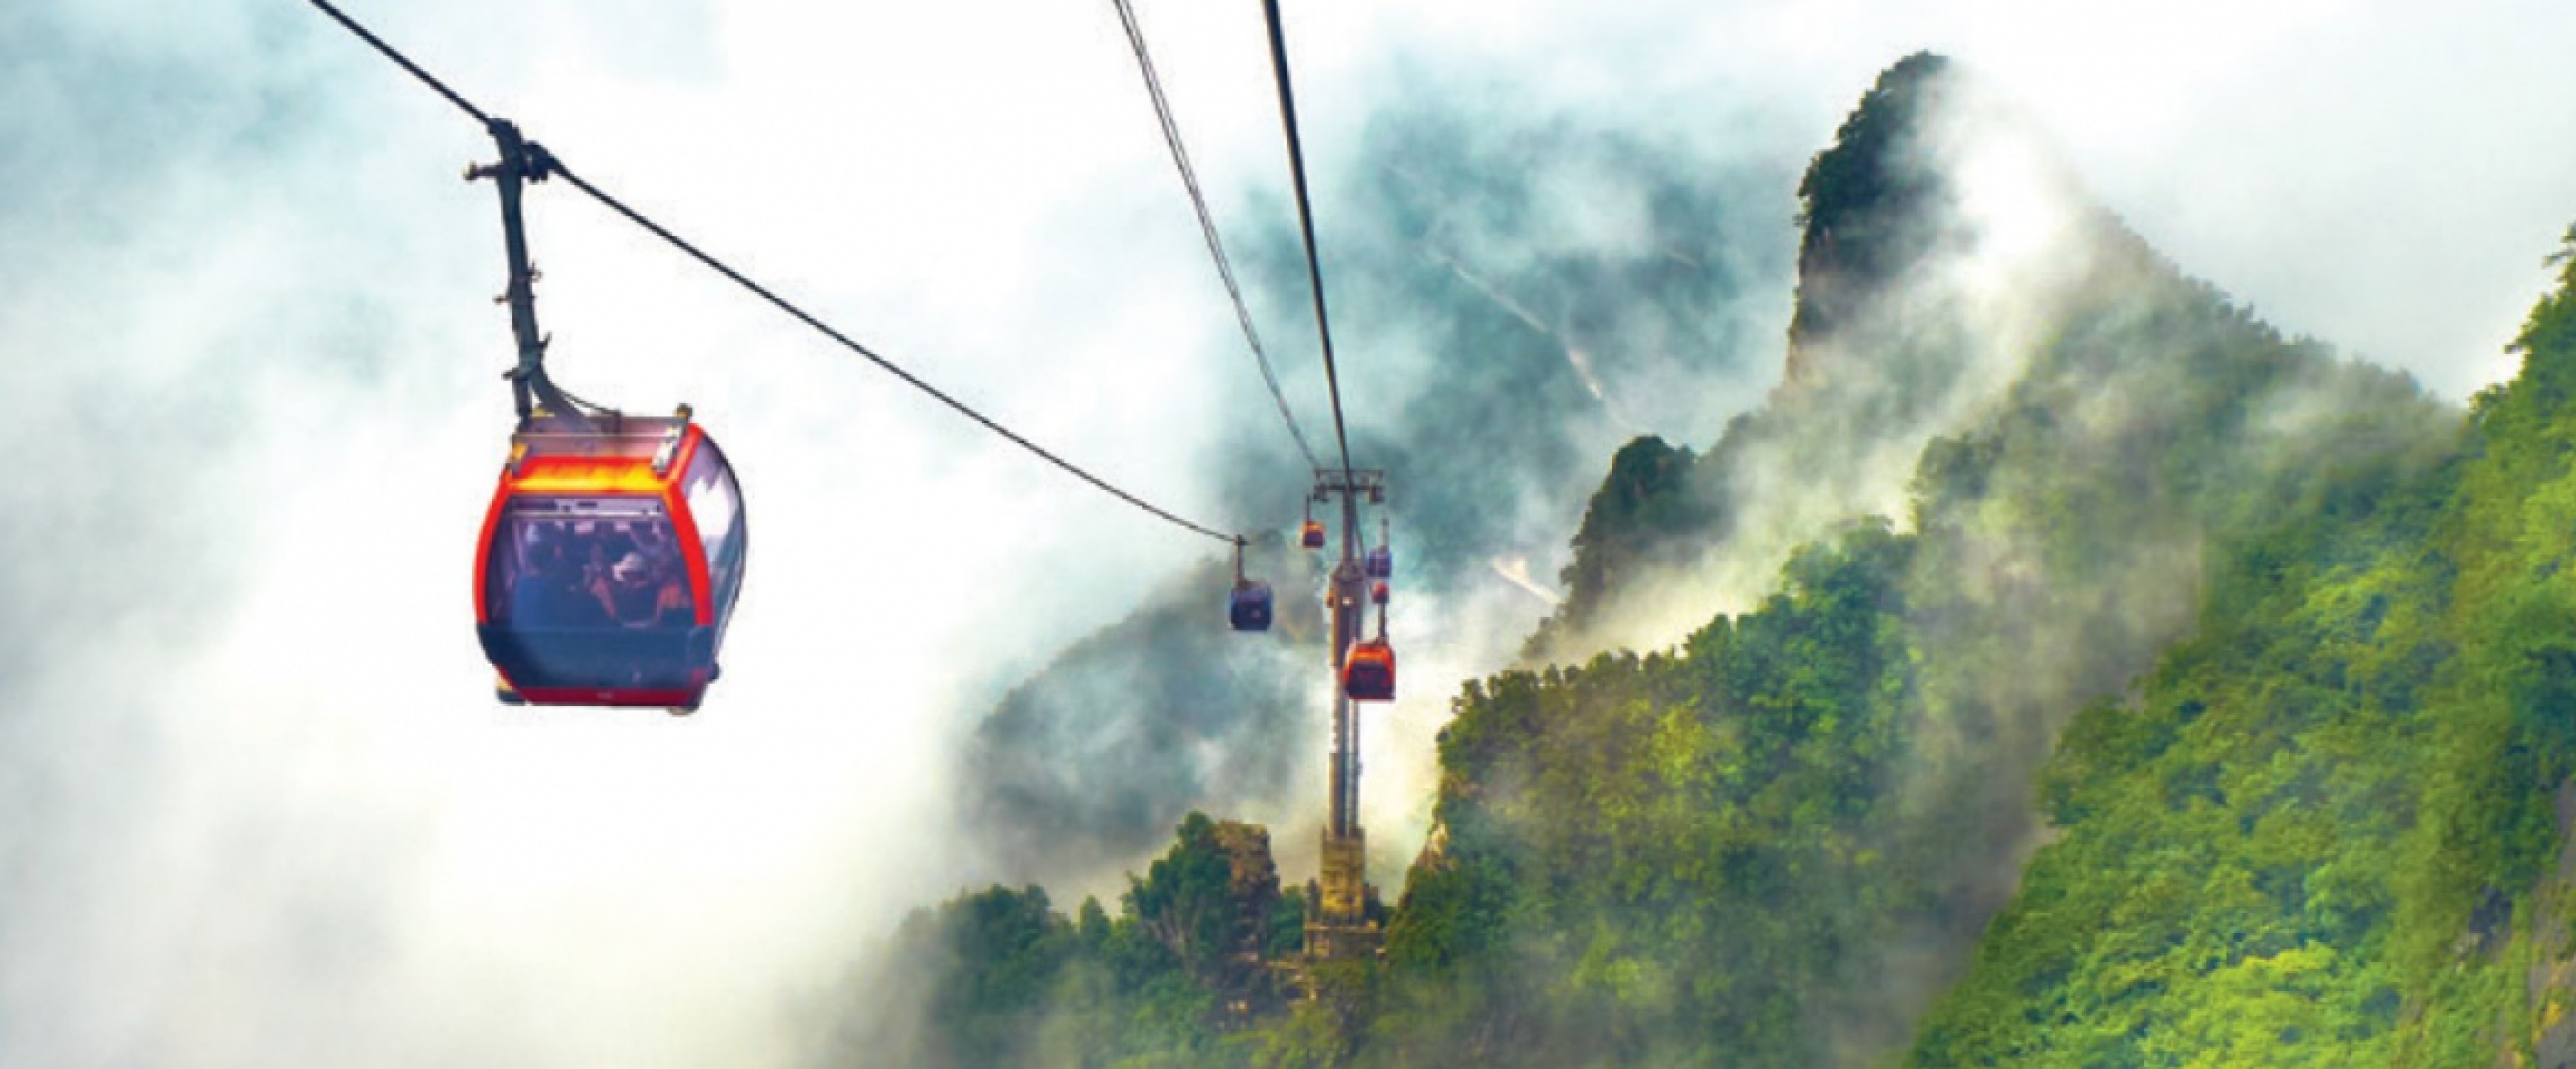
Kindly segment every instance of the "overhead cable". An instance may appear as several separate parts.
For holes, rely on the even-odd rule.
[[[1315,232],[1278,0],[1263,0],[1278,95],[1290,159],[1294,189],[1322,353],[1345,481],[1350,480],[1352,469],[1322,274]]]
[[[1247,343],[1283,421],[1311,470],[1322,468],[1287,402],[1268,354],[1261,341],[1187,153],[1173,113],[1158,76],[1130,0],[1113,0],[1136,58],[1170,152],[1196,214],[1207,247],[1230,300]]]
[[[566,166],[558,156],[551,157],[553,173],[613,211],[804,324],[960,414],[1071,475],[1147,513],[1192,532],[1230,544],[1240,544],[1244,539],[1186,519],[1154,504],[1066,460],[944,392],[853,339],[597,187]],[[495,120],[326,0],[309,0],[312,4],[488,129]]]

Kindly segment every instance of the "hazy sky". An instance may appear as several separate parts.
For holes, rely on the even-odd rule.
[[[1001,687],[1207,549],[1009,451],[554,186],[531,201],[556,377],[581,394],[645,410],[690,400],[742,467],[755,550],[725,677],[698,718],[495,710],[469,624],[471,542],[509,427],[501,263],[490,189],[457,178],[491,151],[474,127],[299,2],[12,0],[0,12],[0,428],[0,730],[0,1065],[744,1064],[791,1059],[820,1011],[810,1002],[899,911],[949,894],[938,777],[955,742]],[[1291,0],[1288,6],[1328,259],[1347,155],[1393,85],[1474,108],[1491,93],[1656,130],[1698,151],[1803,161],[1883,65],[1918,47],[1948,51],[2031,107],[2106,201],[2173,258],[2274,318],[2459,396],[2510,371],[2502,352],[2576,203],[2576,6],[2563,3],[1987,4]],[[1223,500],[1199,458],[1228,433],[1271,433],[1107,3],[351,1],[350,10],[607,187],[1046,442],[1190,514]],[[1256,3],[1138,2],[1225,224],[1277,209],[1282,167]],[[1654,428],[1705,444],[1717,427]]]

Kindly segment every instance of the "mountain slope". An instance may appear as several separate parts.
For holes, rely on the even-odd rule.
[[[2043,159],[2012,181],[2060,202],[2047,243],[2020,257],[1994,246],[2005,220],[1980,214],[1979,169],[2011,129],[1935,57],[1913,57],[1888,72],[1808,175],[1809,248],[1792,358],[1806,361],[1766,410],[1744,418],[1696,461],[1632,445],[1586,519],[1567,609],[1538,648],[1566,649],[1568,631],[1618,622],[1715,561],[1763,561],[1777,526],[1866,496],[1784,495],[1785,479],[1866,482],[1880,450],[1914,445],[1908,532],[1868,520],[1790,555],[1780,592],[1698,630],[1671,656],[1597,658],[1580,669],[1510,674],[1468,692],[1444,737],[1439,839],[1413,873],[1389,934],[1388,1004],[1369,1045],[1389,1063],[1859,1065],[1904,1042],[1916,1012],[1954,973],[2036,837],[2030,779],[2058,725],[2088,701],[2117,694],[2193,621],[2206,567],[2292,517],[2330,524],[2385,484],[2440,465],[2456,419],[2405,381],[2287,339],[2155,257],[2136,237],[2065,188]]]
[[[2410,1065],[2571,1064],[2566,1025],[2570,906],[2564,801],[2576,745],[2576,487],[2576,265],[2525,327],[2521,377],[2478,398],[2453,464],[2353,491],[2333,514],[2278,528],[2229,563],[2197,636],[2167,655],[2133,701],[2095,705],[2070,726],[2044,781],[2047,816],[2064,837],[2034,857],[2019,897],[1994,923],[1967,978],[1929,1018],[1910,1060],[1918,1066],[2155,1064]]]

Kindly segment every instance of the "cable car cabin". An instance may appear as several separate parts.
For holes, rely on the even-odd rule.
[[[1390,600],[1390,591],[1389,584],[1383,580],[1372,583],[1371,599],[1374,604],[1381,606],[1387,605]]]
[[[1394,697],[1396,676],[1395,657],[1391,645],[1382,639],[1361,642],[1350,649],[1343,671],[1343,684],[1346,695],[1354,701],[1389,701]]]
[[[1263,632],[1270,628],[1273,612],[1273,597],[1271,587],[1266,581],[1240,580],[1234,586],[1230,600],[1230,618],[1233,629],[1239,632]]]
[[[1367,550],[1365,557],[1365,574],[1372,579],[1383,579],[1390,578],[1392,573],[1391,548],[1382,546]]]
[[[501,679],[499,695],[512,704],[667,707],[675,712],[693,711],[718,673],[717,654],[743,581],[747,529],[738,484],[722,453],[683,407],[676,418],[603,416],[593,431],[520,429],[486,517],[477,562],[476,607],[478,638]]]
[[[1325,545],[1325,530],[1322,522],[1309,519],[1304,522],[1301,531],[1301,545],[1308,549],[1322,549]]]

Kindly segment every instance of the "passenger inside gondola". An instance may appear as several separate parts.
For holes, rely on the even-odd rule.
[[[667,552],[651,553],[641,549],[628,551],[609,567],[603,588],[616,621],[627,628],[684,627],[695,622],[676,556]]]
[[[540,630],[690,627],[695,621],[683,561],[666,522],[608,521],[515,517],[511,550],[496,561],[507,595],[502,602],[511,624]]]
[[[588,628],[606,625],[609,618],[589,589],[589,546],[573,536],[567,523],[526,522],[517,541],[518,558],[504,579],[511,584],[510,617],[519,626],[544,629]]]

